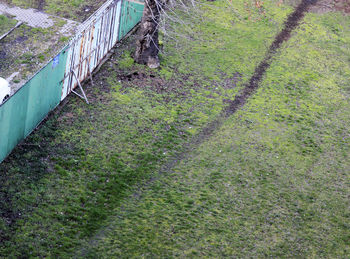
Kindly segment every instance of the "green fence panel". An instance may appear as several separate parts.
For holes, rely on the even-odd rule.
[[[143,1],[131,1],[123,0],[122,4],[121,17],[119,35],[119,39],[121,39],[127,35],[135,26],[136,24],[140,22],[142,17],[144,6]]]
[[[63,80],[66,65],[67,55],[66,51],[62,51],[59,55],[52,60],[47,66],[43,68],[37,76],[36,76],[29,82],[27,114],[26,119],[26,123],[25,136],[29,135],[34,128],[46,117],[47,113],[55,108],[59,103],[61,99],[62,87],[62,78]]]
[[[46,115],[58,105],[61,99],[62,83],[66,66],[67,54],[65,50],[64,50],[41,70],[5,103],[0,108],[0,162],[8,155],[17,144],[32,132],[35,128],[46,116]]]
[[[22,88],[4,104],[0,108],[0,161],[2,161],[11,151],[23,138],[25,133],[25,126],[26,114],[28,98],[27,99],[28,92],[28,88]]]

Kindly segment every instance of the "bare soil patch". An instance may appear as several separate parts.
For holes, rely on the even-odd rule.
[[[350,14],[350,1],[348,0],[318,0],[318,1],[311,9],[311,11],[317,13],[321,14],[330,12],[334,12],[339,11],[344,13],[345,14]]]

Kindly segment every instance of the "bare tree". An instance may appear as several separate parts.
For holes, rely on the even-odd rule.
[[[145,6],[142,19],[140,28],[139,37],[136,44],[135,61],[140,64],[146,64],[151,68],[155,68],[159,67],[159,60],[158,56],[159,50],[159,41],[158,37],[159,31],[159,25],[161,9],[163,8],[164,2],[157,0],[145,0]]]
[[[191,24],[186,24],[181,17],[178,16],[177,12],[180,11],[183,15],[184,13],[191,17],[198,15],[199,5],[204,3],[203,1],[191,0],[145,0],[145,6],[139,32],[139,35],[136,44],[136,49],[134,58],[137,63],[147,65],[151,68],[158,68],[160,64],[158,56],[159,52],[159,29],[170,38],[174,36],[187,36],[184,34],[180,35],[172,29],[170,23],[181,24],[183,29],[187,32],[191,30]],[[202,19],[199,14],[198,20]],[[211,2],[216,0],[205,0]]]

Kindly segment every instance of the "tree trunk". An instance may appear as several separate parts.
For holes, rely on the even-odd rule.
[[[143,16],[140,27],[140,31],[136,45],[135,61],[140,64],[145,64],[152,68],[156,68],[160,66],[158,56],[159,51],[158,30],[158,25],[160,17],[159,7],[158,4],[159,0],[145,0],[145,7],[143,12]]]

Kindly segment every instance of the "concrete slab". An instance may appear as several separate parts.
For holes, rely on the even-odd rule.
[[[28,8],[30,9],[24,9],[16,6],[12,7],[0,2],[0,15],[4,15],[13,17],[16,21],[22,22],[33,28],[49,28],[55,25],[55,20],[60,19],[66,22],[59,32],[65,35],[65,36],[69,36],[72,32],[72,28],[76,28],[80,26],[80,23],[72,20],[47,14],[36,9]]]
[[[36,28],[48,28],[53,26],[54,22],[51,18],[51,16],[39,11],[35,9],[24,9],[17,7],[11,7],[6,5],[2,3],[0,3],[0,14],[13,16],[13,18],[17,20],[27,24],[28,26]]]

